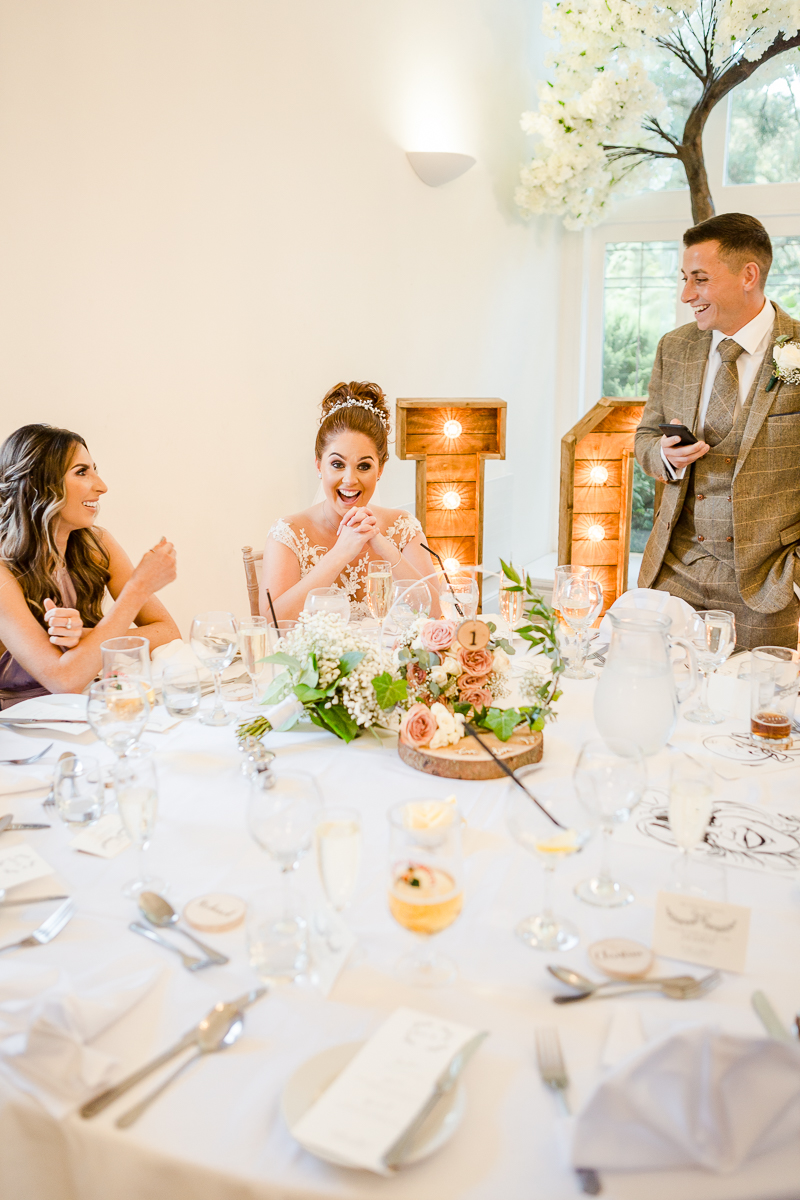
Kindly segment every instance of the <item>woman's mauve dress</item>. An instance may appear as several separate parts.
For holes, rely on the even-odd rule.
[[[50,694],[48,690],[39,683],[0,644],[0,711],[23,700]],[[74,584],[66,568],[60,568],[53,574],[58,584],[61,596],[61,607],[77,608],[77,597]]]

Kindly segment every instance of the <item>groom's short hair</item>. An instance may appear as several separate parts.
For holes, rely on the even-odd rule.
[[[728,213],[712,217],[686,230],[683,236],[684,246],[689,247],[706,241],[717,241],[719,245],[719,256],[732,270],[741,270],[747,262],[753,261],[759,266],[761,286],[765,282],[773,260],[772,244],[767,231],[759,220],[747,214]]]

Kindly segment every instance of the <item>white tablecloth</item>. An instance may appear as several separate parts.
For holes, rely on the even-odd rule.
[[[549,998],[560,988],[544,969],[555,958],[587,971],[586,945],[603,936],[627,936],[650,942],[655,892],[666,885],[674,852],[654,844],[614,844],[614,868],[638,893],[635,905],[609,913],[576,901],[571,887],[597,865],[597,844],[564,865],[556,880],[556,909],[580,926],[581,946],[559,957],[527,949],[512,933],[520,917],[540,907],[540,867],[509,839],[503,822],[504,782],[458,783],[426,777],[399,763],[392,741],[382,747],[369,736],[346,748],[312,727],[269,739],[280,760],[316,772],[326,801],[351,804],[362,813],[366,842],[359,889],[347,919],[360,944],[327,1001],[311,987],[282,988],[247,1012],[244,1037],[232,1048],[195,1065],[127,1132],[114,1128],[121,1102],[90,1122],[73,1114],[59,1122],[0,1076],[0,1195],[5,1200],[316,1200],[322,1197],[412,1200],[557,1200],[579,1194],[565,1155],[566,1135],[556,1101],[540,1082],[535,1064],[534,1033],[537,1024],[558,1025],[577,1103],[597,1080],[601,1050],[616,1001],[555,1007]],[[467,1116],[451,1142],[433,1158],[388,1180],[330,1167],[297,1146],[278,1113],[281,1089],[300,1062],[331,1044],[365,1037],[400,1003],[490,1030],[490,1037],[467,1071]],[[233,726],[216,731],[190,721],[165,734],[144,737],[157,752],[162,804],[151,856],[176,906],[208,890],[230,891],[246,897],[258,884],[277,878],[277,870],[248,837],[245,826],[246,784],[240,773]],[[403,989],[391,975],[392,962],[410,943],[386,910],[387,807],[409,797],[443,797],[455,791],[469,823],[467,897],[463,915],[438,941],[460,963],[460,982],[436,991]],[[797,880],[733,867],[728,872],[728,899],[753,908],[747,974],[731,976],[704,1001],[679,1004],[653,996],[638,999],[650,1026],[705,1019],[733,1032],[762,1033],[748,1001],[755,988],[765,990],[788,1025],[800,1000],[800,922]],[[51,831],[26,835],[77,895],[78,913],[61,936],[46,947],[14,953],[77,973],[127,949],[141,952],[147,945],[126,928],[137,912],[119,889],[136,872],[133,850],[107,862],[69,849],[67,831],[54,817]],[[219,1000],[233,998],[254,982],[240,930],[207,939],[231,955],[231,965],[190,974],[156,946],[151,955],[165,966],[162,981],[142,1002],[95,1043],[129,1071],[168,1045]],[[800,1195],[800,1146],[727,1179],[700,1172],[603,1175],[604,1196],[621,1200],[768,1200]],[[568,772],[582,740],[594,732],[590,709],[594,683],[565,681],[559,721],[545,732],[545,762],[554,771]],[[769,807],[800,812],[800,771],[749,779],[749,796],[757,796],[763,779]],[[0,799],[20,819],[42,819],[41,800],[25,795]],[[44,735],[0,732],[2,757],[29,747]],[[680,719],[673,743],[699,742],[704,732]],[[313,860],[305,860],[297,884],[318,895]],[[109,755],[85,734],[86,749],[108,761]],[[49,761],[64,747],[57,741]]]

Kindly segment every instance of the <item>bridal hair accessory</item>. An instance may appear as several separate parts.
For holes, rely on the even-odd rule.
[[[352,397],[344,401],[339,402],[326,412],[320,421],[320,425],[332,415],[338,411],[350,407],[357,406],[361,407],[370,412],[380,420],[388,430],[389,424],[387,418],[378,410],[370,404],[358,398]]]

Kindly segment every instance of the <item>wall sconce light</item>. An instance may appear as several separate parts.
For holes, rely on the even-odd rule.
[[[460,422],[454,419],[445,420],[442,430],[444,437],[451,439],[455,439],[462,436],[463,428]]]
[[[605,540],[605,531],[602,525],[594,524],[587,529],[587,536],[591,541],[598,542]]]
[[[443,560],[444,569],[451,574],[460,570],[461,569],[461,565],[458,559],[450,557]]]
[[[454,510],[460,507],[461,503],[461,497],[458,491],[454,490],[448,490],[443,494],[441,502],[444,508],[451,510]]]
[[[437,187],[454,180],[468,171],[476,162],[475,158],[465,154],[445,152],[407,152],[407,157],[412,167],[420,179],[430,187]]]
[[[589,476],[591,484],[598,485],[605,485],[608,479],[608,472],[607,468],[601,465],[596,465],[590,469]]]

